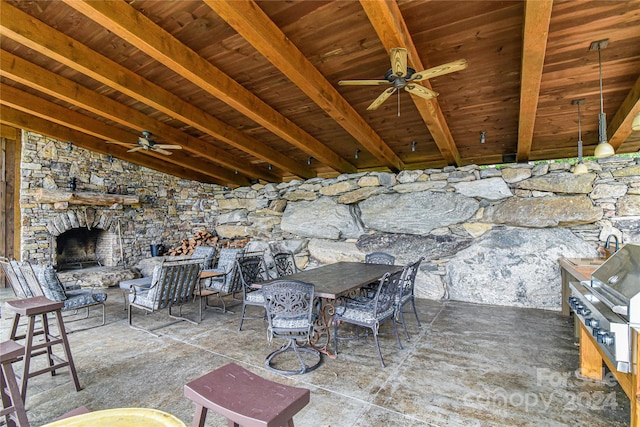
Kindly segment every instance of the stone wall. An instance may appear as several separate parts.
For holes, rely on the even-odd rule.
[[[27,192],[43,185],[66,186],[70,174],[77,176],[80,185],[103,191],[118,184],[126,185],[126,191],[141,196],[140,206],[126,207],[119,211],[126,261],[130,265],[148,254],[148,244],[160,241],[170,246],[199,229],[215,232],[222,238],[251,238],[250,249],[266,249],[274,245],[293,250],[302,266],[323,264],[343,260],[362,261],[366,253],[379,250],[392,253],[402,265],[425,256],[416,281],[418,297],[447,298],[474,302],[560,310],[560,274],[557,262],[558,257],[589,257],[598,255],[598,249],[611,233],[625,242],[640,242],[640,164],[638,158],[618,157],[587,163],[590,173],[578,176],[571,174],[569,163],[516,164],[500,168],[471,166],[409,171],[398,173],[370,172],[265,185],[259,184],[232,190],[219,186],[185,181],[79,149],[69,152],[64,144],[31,134],[23,148],[23,254],[30,256],[45,231],[38,229],[45,220],[31,220],[51,207],[35,204]]]

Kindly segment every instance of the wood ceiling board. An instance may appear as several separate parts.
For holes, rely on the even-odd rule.
[[[355,168],[280,114],[232,79],[160,28],[147,20],[133,8],[123,3],[105,3],[96,1],[86,2],[75,1],[68,3],[92,19],[96,20],[133,44],[158,61],[164,63],[190,80],[206,91],[270,130],[282,138],[322,160],[325,163],[342,172],[354,172]],[[298,167],[292,171],[302,171]]]
[[[136,135],[105,124],[76,112],[70,111],[66,108],[6,85],[0,85],[3,96],[0,101],[3,105],[43,119],[51,120],[55,123],[77,131],[89,134],[94,137],[102,140],[104,145],[107,145],[105,140],[120,142],[136,141]],[[229,171],[202,159],[198,159],[196,166],[193,161],[188,159],[189,155],[181,150],[174,150],[170,157],[154,152],[144,153],[183,167],[190,167],[202,174],[209,175],[215,178],[238,185],[246,185],[250,182],[244,177],[236,175]]]
[[[320,73],[285,36],[256,4],[250,1],[244,2],[238,1],[229,3],[210,1],[205,0],[209,6],[225,19],[228,23],[283,72],[311,98],[362,144],[369,151],[377,157],[387,166],[395,170],[402,170],[402,162],[376,133],[367,124]]]
[[[61,33],[36,21],[32,18],[5,4],[0,11],[3,17],[0,26],[2,34],[22,43],[89,76],[114,87],[130,96],[144,99],[146,103],[168,114],[179,116],[183,120],[205,132],[212,133],[226,142],[258,156],[263,156],[272,163],[307,177],[314,174],[307,169],[282,156],[274,150],[262,145],[258,141],[254,141],[210,115],[185,102],[176,96],[151,83],[116,63],[105,58]]]
[[[72,141],[73,144],[86,149],[106,155],[111,155],[120,159],[131,159],[137,164],[152,169],[187,179],[224,185],[221,181],[206,175],[194,172],[191,168],[178,167],[163,160],[143,154],[133,153],[128,153],[127,148],[114,144],[104,144],[103,140],[46,120],[0,104],[0,122],[6,124],[54,138],[60,141]]]
[[[55,97],[64,101],[65,107],[70,105],[84,109],[84,114],[94,118],[94,114],[107,124],[116,123],[129,131],[133,130],[136,136],[125,142],[134,142],[142,130],[148,130],[152,132],[158,142],[177,144],[193,154],[223,165],[233,170],[237,170],[250,177],[255,177],[271,181],[279,180],[275,175],[257,170],[251,165],[232,157],[222,150],[179,131],[135,110],[94,92],[76,83],[38,67],[8,52],[3,51],[1,57],[0,75],[19,81],[23,84],[40,91],[46,98]]]

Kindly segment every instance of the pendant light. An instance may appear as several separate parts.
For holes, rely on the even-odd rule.
[[[615,151],[612,145],[608,143],[607,139],[606,118],[606,114],[604,113],[603,102],[602,66],[601,51],[603,48],[607,47],[609,39],[591,42],[590,51],[598,50],[599,72],[600,98],[599,131],[599,142],[595,150],[594,154],[596,158],[604,158],[609,157],[615,154]]]
[[[584,174],[588,172],[588,168],[583,162],[583,145],[581,135],[581,112],[580,105],[585,101],[584,97],[583,99],[572,100],[572,104],[578,106],[578,163],[575,165],[573,173],[577,175]]]

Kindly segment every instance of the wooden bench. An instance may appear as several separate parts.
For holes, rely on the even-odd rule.
[[[184,388],[185,397],[193,401],[196,406],[192,427],[204,427],[207,413],[209,409],[227,418],[230,426],[259,427],[294,427],[293,416],[308,404],[310,400],[310,390],[283,385],[263,378],[249,371],[234,363],[230,363],[186,384]]]

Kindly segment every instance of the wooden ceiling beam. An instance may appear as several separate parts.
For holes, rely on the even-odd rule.
[[[1,125],[0,128],[0,138],[4,138],[12,140],[18,140],[19,136],[19,129],[16,128],[8,125]]]
[[[520,105],[518,127],[517,162],[528,162],[531,153],[535,123],[546,51],[553,0],[525,0],[524,12],[523,40],[521,74]]]
[[[60,141],[70,141],[76,146],[105,155],[110,155],[125,161],[132,162],[141,166],[185,179],[208,183],[214,183],[222,185],[220,181],[210,176],[197,173],[190,169],[179,167],[156,158],[137,153],[128,153],[126,148],[115,144],[105,145],[103,140],[89,135],[9,107],[4,105],[0,105],[0,124],[15,127],[47,136]]]
[[[119,2],[64,0],[67,4],[133,45],[145,53],[243,114],[302,151],[339,172],[348,173],[356,172],[356,168],[343,158],[288,119],[220,70],[128,4],[124,2]]]
[[[398,171],[404,169],[403,162],[374,130],[340,94],[259,7],[254,1],[227,1],[205,0],[206,4],[212,9],[297,86],[363,146],[367,150],[392,170]]]
[[[622,104],[614,116],[609,125],[607,131],[609,142],[616,150],[625,142],[631,134],[631,124],[636,114],[640,113],[640,77],[639,77],[625,98]]]
[[[0,35],[7,37],[31,49],[133,98],[251,155],[302,178],[312,178],[317,174],[309,168],[271,148],[191,104],[115,62],[101,55],[82,44],[7,3],[3,2],[0,11]]]
[[[135,142],[138,137],[134,134],[107,124],[82,114],[5,84],[0,84],[0,92],[2,93],[1,104],[26,113],[90,135],[102,140],[102,145],[106,145],[103,141],[108,140],[122,142]],[[236,175],[231,171],[205,161],[196,161],[185,153],[177,150],[172,155],[168,156],[151,151],[143,153],[145,154],[190,169],[217,179],[225,184],[240,185],[250,185],[250,183],[244,176]]]
[[[269,182],[278,182],[282,178],[262,170],[249,162],[240,160],[216,146],[189,135],[105,96],[88,89],[72,81],[29,62],[6,51],[0,49],[0,75],[51,96],[138,131],[147,130],[156,135],[160,135],[162,140],[181,145],[184,150],[239,172],[249,177],[259,178]]]
[[[415,70],[423,70],[427,68],[428,61],[424,55],[419,54],[396,1],[381,1],[361,0],[360,2],[369,20],[387,51],[394,47],[403,47],[407,49],[409,61]],[[429,100],[413,95],[411,97],[422,119],[426,125],[440,152],[447,164],[461,166],[462,162],[460,155],[441,108],[436,97]],[[420,83],[429,89],[433,89],[429,81],[425,80]]]

